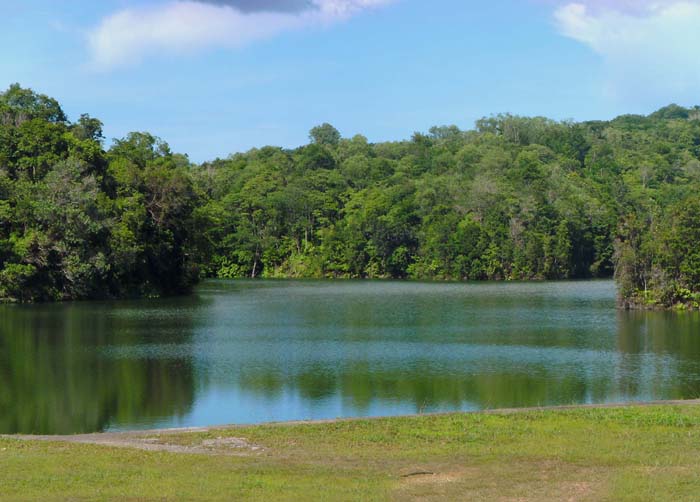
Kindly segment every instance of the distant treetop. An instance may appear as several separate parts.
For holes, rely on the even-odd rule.
[[[324,123],[311,129],[309,133],[309,137],[312,143],[317,144],[335,146],[341,141],[341,134],[335,127],[328,123]]]
[[[11,124],[18,125],[23,122],[34,119],[40,119],[54,123],[63,123],[67,122],[67,117],[56,100],[43,94],[38,94],[30,89],[24,89],[18,84],[12,84],[7,91],[0,93],[0,119],[3,124]]]

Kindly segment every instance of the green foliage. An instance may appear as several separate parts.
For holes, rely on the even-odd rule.
[[[166,144],[148,134],[133,133],[106,152],[102,149],[102,123],[83,114],[76,124],[70,124],[55,100],[14,85],[0,96],[0,282],[0,299],[12,301],[36,301],[169,294],[185,291],[197,278],[196,266],[189,256],[198,256],[195,250],[193,211],[200,198],[194,191],[188,163],[170,152]]]
[[[85,114],[71,124],[56,101],[15,85],[0,95],[0,296],[13,301],[175,293],[186,290],[200,277],[323,277],[464,280],[536,280],[617,276],[622,303],[630,307],[683,305],[693,307],[700,289],[700,110],[671,105],[649,116],[625,115],[608,122],[573,123],[505,115],[480,119],[472,132],[452,126],[435,127],[406,141],[371,144],[361,135],[346,140],[328,123],[310,130],[311,144],[290,150],[267,146],[194,167],[185,156],[172,153],[167,143],[146,132],[131,133],[104,152],[101,122]]]
[[[313,144],[337,146],[341,139],[341,136],[338,130],[330,124],[325,123],[311,129],[309,136]]]
[[[24,89],[18,84],[12,84],[7,91],[0,93],[0,110],[2,113],[2,124],[19,126],[22,123],[33,119],[37,119],[51,123],[63,123],[67,122],[67,117],[56,100],[45,95],[36,93],[29,89]]]
[[[669,224],[676,215],[657,222],[656,218],[682,194],[693,197],[700,180],[700,128],[693,109],[670,106],[650,116],[624,116],[609,122],[572,123],[504,115],[479,120],[475,131],[462,131],[454,126],[433,127],[427,135],[416,133],[409,142],[370,144],[362,137],[342,140],[328,123],[311,130],[312,145],[293,150],[256,150],[202,166],[195,175],[197,187],[217,186],[211,193],[212,202],[224,208],[224,233],[213,248],[213,262],[222,263],[225,258],[236,265],[235,274],[219,272],[218,276],[291,276],[470,280],[491,279],[556,279],[612,276],[614,271],[621,286],[621,298],[631,307],[642,290],[645,304],[668,305],[680,289],[697,292],[700,256],[692,250],[700,238],[683,232],[693,223]],[[675,229],[675,236],[664,239],[652,233],[656,228]],[[660,246],[677,250],[662,261]]]
[[[553,279],[611,274],[612,266],[612,230],[616,219],[613,201],[601,187],[574,173],[566,174],[561,165],[576,165],[576,161],[563,158],[545,144],[560,145],[571,135],[571,144],[580,144],[584,137],[582,129],[549,121],[505,116],[486,120],[478,134],[463,132],[454,126],[432,128],[429,135],[415,134],[410,142],[369,145],[363,137],[330,141],[318,140],[326,125],[313,129],[314,144],[290,151],[256,150],[202,166],[194,176],[200,190],[211,189],[212,202],[225,211],[221,218],[226,229],[213,250],[213,262],[223,263],[225,258],[236,265],[236,275],[258,276],[373,277],[457,279]],[[247,250],[243,260],[239,252]]]

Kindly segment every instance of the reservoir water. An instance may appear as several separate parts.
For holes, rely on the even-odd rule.
[[[700,398],[700,317],[699,313],[623,312],[615,308],[615,284],[610,281],[539,283],[443,283],[335,281],[207,281],[189,297],[132,301],[0,306],[0,433],[63,433],[404,414],[526,406]]]

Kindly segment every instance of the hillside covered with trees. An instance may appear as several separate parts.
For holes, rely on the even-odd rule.
[[[14,85],[0,96],[0,298],[23,302],[74,299],[173,294],[186,291],[199,277],[190,247],[194,244],[195,208],[206,202],[197,198],[187,157],[172,154],[166,144],[148,134],[136,133],[115,142],[108,152],[103,150],[101,121],[84,114],[72,124],[55,100]]]
[[[196,166],[149,133],[133,133],[105,148],[100,121],[85,115],[70,123],[55,100],[15,85],[0,95],[0,299],[26,301],[174,294],[187,291],[200,277],[278,277],[395,278],[443,280],[535,280],[616,276],[624,307],[698,306],[700,291],[700,109],[670,105],[648,116],[626,115],[613,120],[576,123],[503,115],[480,119],[469,132],[453,126],[435,127],[406,141],[371,144],[361,135],[345,139],[328,123],[312,129],[309,144],[295,149],[265,147]]]

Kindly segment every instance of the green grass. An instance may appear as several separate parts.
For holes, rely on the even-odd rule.
[[[264,451],[245,451],[235,456],[154,452],[90,445],[0,439],[0,500],[290,500],[617,500],[698,500],[700,486],[700,405],[667,406],[560,410],[499,414],[469,414],[348,421],[320,424],[272,425],[158,436],[159,440],[170,444],[199,445],[203,440],[230,436],[242,438],[264,447]],[[405,476],[422,470],[435,474]]]

